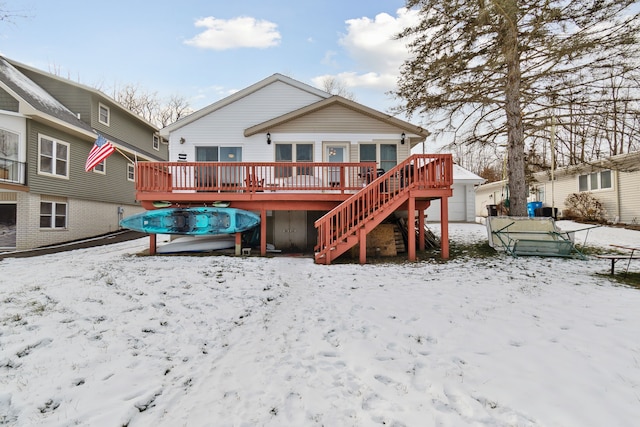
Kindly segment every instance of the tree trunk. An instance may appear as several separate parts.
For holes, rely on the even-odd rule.
[[[516,12],[517,6],[514,0],[506,11],[503,28],[505,37],[503,50],[507,67],[507,73],[505,85],[505,106],[507,129],[507,153],[508,157],[507,164],[509,192],[509,202],[510,214],[514,216],[527,216],[527,188],[525,180],[525,151],[524,136],[520,96],[520,89],[521,75],[516,22]]]

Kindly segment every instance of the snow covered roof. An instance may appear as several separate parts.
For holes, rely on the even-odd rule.
[[[19,112],[31,116],[40,116],[51,121],[65,124],[69,126],[77,128],[83,133],[94,134],[90,126],[81,120],[71,111],[41,87],[18,70],[3,57],[0,57],[0,86],[6,90],[19,101]]]
[[[485,179],[466,169],[454,163],[454,167],[453,174],[454,182],[462,182],[462,181],[475,184],[480,184],[485,182]]]

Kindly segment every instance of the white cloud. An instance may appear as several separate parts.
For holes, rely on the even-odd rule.
[[[335,51],[330,50],[325,53],[325,55],[321,61],[322,64],[334,67],[338,65],[335,59],[337,52]]]
[[[356,69],[361,71],[349,71],[333,76],[344,82],[347,87],[364,87],[384,91],[394,89],[398,77],[400,67],[409,55],[405,40],[396,40],[395,36],[405,28],[416,24],[419,18],[418,11],[402,8],[397,10],[395,17],[385,13],[379,14],[373,19],[366,17],[347,20],[347,33],[341,37],[340,43],[354,62]],[[314,81],[320,81],[327,76],[319,76]]]
[[[312,83],[317,87],[322,87],[324,81],[328,78],[334,78],[343,83],[345,87],[352,88],[358,87],[371,88],[375,89],[380,92],[386,92],[395,85],[397,76],[392,74],[382,74],[375,72],[362,73],[350,72],[344,72],[333,75],[325,74],[326,75],[317,76],[311,79]]]
[[[194,26],[205,28],[205,30],[191,39],[185,41],[186,44],[206,49],[219,50],[225,50],[239,48],[267,48],[279,45],[281,39],[281,35],[277,30],[277,24],[263,20],[258,20],[252,17],[238,17],[227,20],[210,17],[200,19],[196,20]]]

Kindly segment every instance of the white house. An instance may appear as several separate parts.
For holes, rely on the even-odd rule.
[[[315,250],[317,261],[329,263],[331,258],[357,244],[364,248],[365,236],[393,213],[413,210],[418,213],[419,222],[424,220],[424,212],[430,203],[440,202],[443,228],[445,235],[448,215],[447,202],[451,194],[453,162],[450,154],[411,154],[411,149],[426,138],[428,130],[339,96],[335,96],[280,74],[275,74],[263,80],[194,113],[161,130],[160,134],[169,141],[170,161],[165,164],[138,164],[137,198],[145,207],[153,200],[171,201],[176,204],[193,206],[219,200],[229,201],[233,207],[261,212],[261,253],[266,250],[265,238],[279,248],[304,251]],[[443,257],[448,257],[448,242],[443,238]],[[409,259],[415,258],[413,246],[409,244]],[[364,249],[360,250],[360,260],[364,261]]]
[[[594,197],[601,202],[605,210],[605,219],[614,223],[637,224],[640,220],[640,152],[632,152],[594,161],[587,164],[576,165],[559,169],[554,172],[554,178],[552,182],[550,172],[541,172],[534,174],[534,180],[529,185],[529,202],[541,202],[544,207],[557,208],[560,215],[567,209],[565,202],[568,195],[575,193],[588,192]],[[505,180],[481,185],[476,192],[476,213],[483,216],[487,215],[486,205],[497,205],[508,199],[508,190]]]

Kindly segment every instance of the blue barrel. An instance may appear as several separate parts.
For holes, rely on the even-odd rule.
[[[534,202],[529,202],[527,203],[527,207],[528,217],[534,217],[535,215],[535,210],[539,208],[542,208],[543,204],[542,202],[536,202],[538,201]]]

